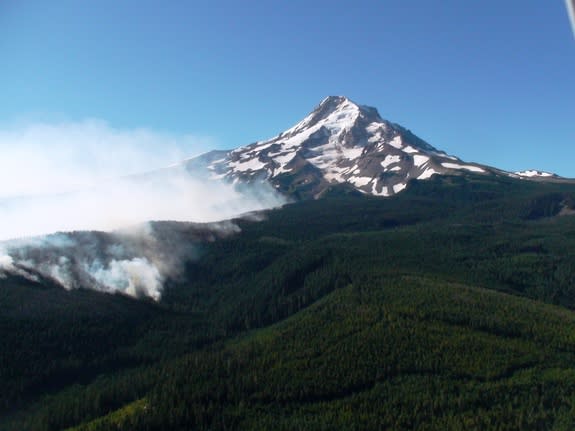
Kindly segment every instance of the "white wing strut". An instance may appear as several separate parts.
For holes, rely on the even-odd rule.
[[[574,34],[575,37],[575,0],[566,0],[566,4],[569,16]]]

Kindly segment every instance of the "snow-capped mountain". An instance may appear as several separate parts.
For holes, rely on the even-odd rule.
[[[318,197],[333,184],[346,184],[363,193],[381,196],[391,196],[405,189],[411,179],[425,180],[436,174],[456,174],[471,173],[505,175],[529,177],[529,171],[513,174],[475,163],[467,163],[432,146],[401,126],[382,119],[375,108],[359,105],[343,96],[331,96],[324,99],[308,116],[291,128],[268,140],[258,142],[229,151],[213,151],[185,162],[186,168],[193,173],[206,169],[211,178],[228,180],[237,183],[260,181],[270,181],[278,191],[302,197]],[[542,173],[538,178],[546,176]]]
[[[553,173],[537,170],[524,170],[526,171],[520,171],[514,173],[522,177],[533,178],[560,178],[559,176]]]

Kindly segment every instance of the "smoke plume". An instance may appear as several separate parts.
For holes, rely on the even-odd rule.
[[[33,280],[57,283],[67,289],[90,288],[106,292],[119,292],[136,297],[160,298],[165,278],[177,276],[183,262],[194,258],[195,240],[204,240],[235,233],[239,228],[231,223],[214,223],[243,214],[281,205],[285,201],[269,184],[261,183],[240,189],[226,182],[209,179],[203,174],[189,171],[183,164],[152,170],[181,160],[190,147],[202,147],[209,139],[199,139],[189,136],[171,136],[146,130],[117,130],[100,121],[92,120],[78,123],[40,124],[0,131],[0,241],[0,275],[15,274]],[[211,223],[201,229],[208,237],[188,236],[189,226],[182,230],[175,222]],[[148,221],[171,221],[163,224]]]
[[[67,289],[87,288],[109,293],[120,293],[138,298],[147,297],[157,301],[161,297],[164,281],[168,278],[177,279],[181,272],[183,264],[197,258],[197,246],[199,242],[211,241],[239,232],[239,227],[230,221],[196,225],[185,223],[163,222],[146,223],[123,230],[112,232],[89,231],[62,233],[3,242],[0,249],[0,277],[15,275],[37,282],[57,284]]]

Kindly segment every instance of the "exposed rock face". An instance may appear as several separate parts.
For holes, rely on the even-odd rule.
[[[494,168],[474,163],[466,163],[455,157],[438,150],[403,127],[382,119],[375,108],[359,105],[342,96],[330,96],[323,100],[308,116],[291,128],[270,139],[228,151],[214,151],[186,161],[186,168],[191,172],[207,169],[211,177],[236,182],[270,181],[277,190],[302,198],[318,197],[333,184],[346,184],[362,193],[383,196],[391,196],[403,190],[411,179],[427,179],[436,174],[457,174],[470,173],[514,175]]]

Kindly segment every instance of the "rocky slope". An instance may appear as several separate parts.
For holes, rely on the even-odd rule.
[[[459,175],[469,173],[499,175],[542,180],[559,180],[557,176],[536,170],[513,173],[475,163],[469,163],[435,148],[402,126],[383,119],[375,108],[357,104],[343,96],[331,96],[324,99],[308,116],[291,128],[268,140],[258,142],[229,151],[212,151],[185,162],[185,169],[196,174],[203,173],[214,179],[222,179],[236,183],[270,182],[280,192],[301,198],[317,198],[334,184],[344,184],[362,193],[380,196],[391,196],[405,189],[409,181],[414,179],[425,180],[436,174]]]

